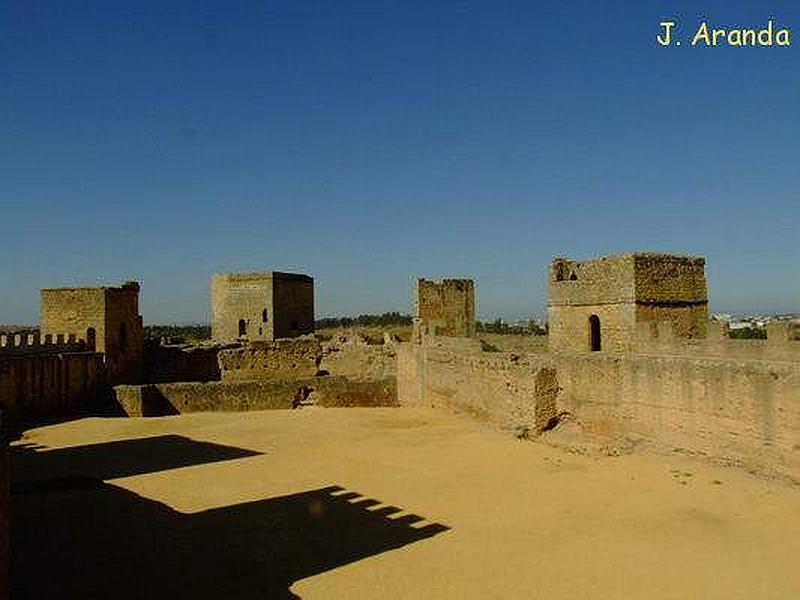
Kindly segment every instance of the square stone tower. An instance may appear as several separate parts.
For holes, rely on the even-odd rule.
[[[212,336],[215,341],[226,342],[236,340],[265,341],[298,336],[314,332],[314,282],[311,276],[271,271],[269,272],[230,274],[215,274],[212,279],[211,299],[212,319]]]
[[[549,301],[548,306],[550,347],[555,350],[584,351],[606,350],[619,352],[631,350],[638,328],[642,322],[671,322],[675,337],[693,338],[706,337],[708,315],[708,300],[703,258],[651,253],[631,253],[582,261],[558,258],[551,263]]]
[[[474,281],[470,279],[444,279],[440,282],[420,278],[416,280],[414,300],[414,340],[419,341],[422,333],[450,337],[476,337]]]
[[[141,382],[143,363],[143,324],[139,309],[139,284],[133,280],[117,287],[50,288],[41,290],[41,335],[73,334],[78,339],[85,340],[89,348],[105,354],[106,372],[110,384]]]

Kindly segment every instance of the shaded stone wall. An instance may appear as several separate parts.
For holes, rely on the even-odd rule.
[[[4,414],[0,410],[0,600],[7,600],[9,591],[9,557],[10,547],[9,543],[10,523],[10,475],[8,449],[5,431]]]
[[[273,325],[273,339],[296,337],[314,332],[314,284],[312,278],[304,275],[297,275],[274,272],[273,277],[273,304],[275,308],[275,315]]]
[[[91,352],[78,352],[0,358],[0,408],[4,409],[10,422],[16,425],[34,418],[71,413],[87,407],[106,389],[106,373],[102,354]]]
[[[475,315],[475,295],[474,282],[469,279],[445,279],[439,282],[425,279],[418,279],[415,286],[414,301],[414,339],[419,340],[420,335],[425,334],[453,337],[474,337],[476,332]]]
[[[354,382],[342,377],[312,377],[283,380],[225,382],[156,384],[140,386],[118,386],[114,388],[116,400],[128,416],[159,416],[190,412],[213,411],[235,411],[289,409],[309,404],[325,407],[356,407],[397,406],[396,383],[394,379]]]
[[[218,355],[221,350],[219,347],[192,347],[184,348],[172,346],[165,346],[155,343],[145,345],[145,357],[144,380],[148,383],[157,383],[203,381],[216,381],[221,379],[221,374]]]

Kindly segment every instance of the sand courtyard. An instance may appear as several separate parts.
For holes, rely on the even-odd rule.
[[[629,454],[620,456],[574,453],[542,443],[516,440],[473,421],[433,409],[311,409],[241,413],[202,413],[160,418],[91,418],[29,430],[12,448],[12,589],[14,598],[469,598],[791,598],[800,596],[800,488],[682,455]]]

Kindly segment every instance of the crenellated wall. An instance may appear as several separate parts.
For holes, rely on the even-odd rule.
[[[85,339],[80,339],[73,333],[62,333],[42,335],[37,331],[32,332],[0,333],[0,357],[7,356],[17,356],[35,354],[47,354],[65,352],[78,352],[88,350]]]
[[[9,421],[16,426],[31,419],[74,412],[90,405],[105,388],[106,382],[105,364],[101,353],[84,351],[80,352],[43,352],[31,354],[0,354],[0,406],[7,414]]]

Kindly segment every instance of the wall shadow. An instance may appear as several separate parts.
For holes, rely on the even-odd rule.
[[[19,493],[27,489],[42,489],[47,487],[49,481],[60,487],[59,480],[75,478],[106,480],[207,463],[230,460],[260,455],[260,452],[207,442],[198,441],[178,435],[164,435],[109,442],[58,449],[48,450],[29,445],[18,445],[11,448],[11,467],[13,491]]]
[[[401,510],[334,486],[186,515],[116,486],[97,481],[95,486],[83,486],[13,495],[12,552],[12,598],[114,598],[120,600],[148,598],[240,599],[297,597],[289,589],[294,581],[436,535],[449,529],[441,524],[421,524],[422,517],[411,515],[390,518]]]

